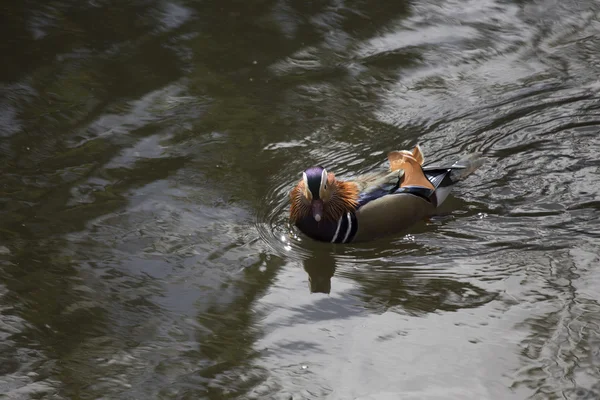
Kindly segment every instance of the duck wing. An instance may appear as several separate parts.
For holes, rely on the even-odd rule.
[[[404,174],[404,170],[398,170],[394,171],[371,173],[363,175],[354,179],[353,182],[357,186],[360,193],[364,194],[376,191],[381,191],[392,192],[399,187],[399,185]]]
[[[447,167],[421,167],[422,157],[418,157],[421,149],[417,146],[413,152],[404,151],[392,152],[388,156],[392,169],[404,169],[404,174],[399,187],[389,193],[379,192],[372,192],[370,196],[364,196],[356,213],[358,229],[353,239],[357,241],[370,240],[377,237],[398,232],[434,213],[436,209],[448,196],[455,184],[464,179],[480,167],[484,163],[479,153],[471,154]]]

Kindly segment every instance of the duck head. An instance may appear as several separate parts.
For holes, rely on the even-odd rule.
[[[345,212],[353,208],[357,203],[358,192],[352,184],[340,181],[338,181],[333,173],[329,172],[322,166],[314,166],[307,169],[302,172],[302,179],[294,188],[290,194],[291,202],[290,216],[293,221],[303,218],[310,217],[319,222],[324,219],[336,220]]]
[[[307,169],[302,173],[304,190],[304,196],[310,203],[312,217],[318,222],[323,218],[324,207],[324,203],[330,200],[331,194],[331,190],[334,178],[332,182],[328,182],[329,178],[327,170],[320,166],[316,166]]]

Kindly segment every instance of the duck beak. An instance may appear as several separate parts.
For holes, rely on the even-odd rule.
[[[313,200],[312,203],[312,212],[314,219],[318,222],[322,219],[323,211],[323,201],[321,200]]]

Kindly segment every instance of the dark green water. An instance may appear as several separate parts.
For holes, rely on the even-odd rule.
[[[0,6],[0,290],[0,399],[600,399],[600,188],[598,171],[600,146],[600,4],[594,1],[387,1],[259,1],[60,0],[54,1],[8,1]],[[287,224],[287,193],[306,167],[319,162],[343,177],[381,167],[387,150],[408,148],[419,141],[430,161],[452,161],[467,150],[482,151],[489,161],[454,192],[448,213],[412,228],[407,234],[365,244],[334,248],[295,237]]]

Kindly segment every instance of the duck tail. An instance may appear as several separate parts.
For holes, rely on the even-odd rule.
[[[452,181],[456,182],[460,181],[464,179],[477,170],[484,162],[484,160],[481,153],[472,153],[462,158],[451,166],[452,169],[451,176]]]

